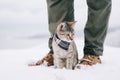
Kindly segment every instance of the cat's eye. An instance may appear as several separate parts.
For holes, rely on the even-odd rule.
[[[66,35],[69,36],[69,34]]]

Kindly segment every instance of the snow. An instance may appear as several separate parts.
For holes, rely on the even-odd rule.
[[[41,45],[32,48],[24,49],[6,49],[0,50],[0,80],[120,80],[120,75],[119,77],[120,71],[120,65],[119,60],[120,56],[119,52],[120,48],[116,48],[107,46],[105,46],[104,54],[101,58],[102,60],[102,64],[98,64],[93,66],[82,66],[80,70],[76,70],[58,69],[54,69],[54,67],[48,67],[43,65],[41,66],[35,66],[31,67],[27,65],[30,63],[33,63],[37,61],[39,59],[43,58],[47,53],[49,49],[47,47],[47,43],[43,40]],[[77,46],[79,54],[79,58],[81,58],[83,54],[82,50],[83,46],[82,41],[83,40],[75,39]]]

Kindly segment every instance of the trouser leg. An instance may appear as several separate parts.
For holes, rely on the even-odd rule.
[[[88,18],[84,31],[85,36],[85,40],[84,53],[87,54],[95,55],[99,56],[103,54],[103,45],[106,35],[107,29],[109,18],[109,17],[111,10],[111,0],[87,0],[88,10]]]
[[[52,53],[52,37],[55,31],[58,24],[64,21],[74,21],[74,0],[47,0],[48,13],[48,17],[49,29],[51,36],[51,38],[49,40],[49,47]]]

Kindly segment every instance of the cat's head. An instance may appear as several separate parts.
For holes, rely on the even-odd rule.
[[[63,22],[58,25],[57,29],[57,33],[60,38],[61,39],[66,41],[70,41],[73,40],[74,36],[74,26],[76,22],[77,21],[73,22]]]

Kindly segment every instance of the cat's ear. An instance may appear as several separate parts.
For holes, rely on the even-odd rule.
[[[68,22],[66,23],[72,27],[74,27],[74,26],[77,21],[72,21],[74,22]]]

